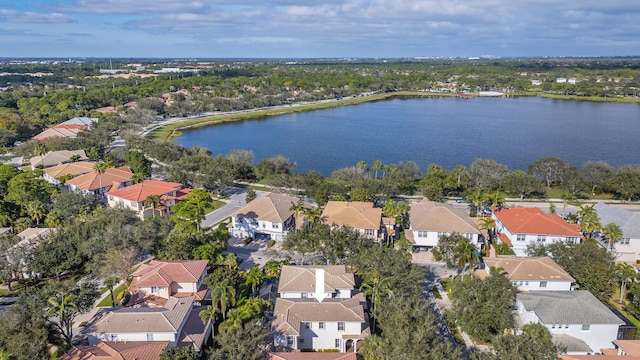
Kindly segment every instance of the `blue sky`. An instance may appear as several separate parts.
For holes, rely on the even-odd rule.
[[[625,56],[640,55],[640,1],[628,0],[313,0],[95,0],[1,0],[0,5],[0,57],[112,57],[243,58],[376,57],[463,57],[493,55],[505,57],[520,56]]]

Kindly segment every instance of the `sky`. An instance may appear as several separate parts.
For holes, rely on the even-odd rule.
[[[313,0],[0,0],[0,57],[150,57],[173,58],[365,58],[497,56],[501,57],[584,56],[640,56],[640,1],[630,0]]]

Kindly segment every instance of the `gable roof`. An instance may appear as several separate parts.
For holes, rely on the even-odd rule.
[[[60,128],[55,127],[46,129],[40,133],[32,137],[33,140],[39,140],[39,141],[57,137],[66,138],[76,138],[78,133],[82,131],[82,129],[61,127]]]
[[[409,217],[410,217],[411,230],[417,231],[420,230],[438,232],[448,232],[469,233],[482,234],[474,221],[469,217],[465,211],[455,208],[448,204],[425,200],[418,203],[410,205]]]
[[[186,282],[197,283],[202,274],[206,271],[208,264],[208,260],[190,260],[162,261],[152,260],[147,264],[143,264],[132,274],[133,278],[130,289],[142,287],[161,286],[168,286],[173,282]]]
[[[282,194],[278,192],[272,192],[264,196],[259,197],[250,202],[240,209],[231,215],[234,217],[240,216],[258,219],[262,221],[273,222],[284,222],[294,214],[294,212],[290,210],[291,206],[298,203],[301,200],[298,198]]]
[[[616,324],[623,325],[624,321],[619,318],[588,291],[532,291],[528,293],[518,293],[515,298],[523,304],[526,311],[533,311],[544,324]]]
[[[382,213],[382,208],[373,208],[373,203],[369,202],[357,202],[335,201],[330,201],[326,204],[321,217],[321,221],[327,224],[334,224],[340,226],[348,226],[353,228],[366,229],[379,229],[381,225]]]
[[[55,230],[55,228],[28,228],[17,234],[18,237],[22,240],[28,240],[42,236],[46,235]]]
[[[633,238],[640,239],[640,212],[631,211],[621,207],[610,206],[602,202],[600,202],[593,206],[601,220],[601,224],[604,226],[610,223],[614,223],[618,224],[623,232],[625,238]]]
[[[76,176],[92,172],[96,162],[88,161],[80,161],[78,162],[66,163],[54,166],[44,169],[44,173],[55,179],[59,178],[61,176],[69,174],[75,177]]]
[[[280,292],[315,292],[315,270],[320,269],[324,270],[324,278],[325,282],[323,291],[333,291],[337,289],[352,289],[356,286],[353,273],[347,273],[345,265],[311,266],[293,266],[287,265],[282,266],[278,290]]]
[[[182,184],[178,183],[162,181],[163,180],[146,180],[142,182],[120,189],[113,189],[108,192],[109,195],[131,201],[140,202],[145,200],[150,195],[156,195],[161,196],[175,191],[182,190]],[[188,192],[191,190],[184,189],[184,192]]]
[[[517,257],[509,255],[499,255],[495,257],[484,257],[483,260],[487,267],[487,273],[490,266],[498,269],[502,268],[509,280],[526,281],[576,281],[571,276],[554,261],[549,257]]]
[[[80,125],[84,126],[89,127],[94,123],[99,121],[99,119],[97,118],[81,117],[75,117],[73,118],[68,120],[58,125]]]
[[[133,175],[131,169],[127,166],[123,166],[118,168],[107,168],[103,174],[101,175],[94,171],[81,175],[67,181],[67,184],[76,186],[77,187],[88,191],[92,191],[111,186],[111,188],[118,187],[123,183],[130,182]]]
[[[58,165],[64,163],[70,162],[70,159],[75,155],[80,155],[79,161],[89,160],[88,159],[84,150],[61,150],[59,151],[55,151],[49,152],[43,156],[33,156],[30,160],[30,165],[35,168],[40,165],[46,168],[51,166]]]
[[[331,298],[319,302],[314,299],[297,299],[277,298],[273,313],[275,318],[272,323],[272,328],[274,331],[289,335],[300,335],[300,326],[301,322],[358,322],[362,323],[361,333],[369,335],[368,318],[364,311],[364,305],[366,301],[363,295],[360,293],[349,299]]]
[[[160,307],[131,307],[118,309],[107,314],[95,323],[89,326],[88,333],[144,333],[161,332],[168,333],[177,332],[183,322],[189,314],[192,308],[194,297],[188,297],[180,298],[170,297],[164,306]]]
[[[96,346],[80,345],[72,347],[67,353],[60,357],[60,360],[155,360],[159,359],[162,352],[169,344],[169,341],[138,341],[124,342],[101,341]]]
[[[508,230],[512,234],[539,234],[576,237],[581,237],[580,228],[578,224],[570,224],[566,222],[559,216],[555,214],[547,214],[538,208],[501,208],[499,209],[494,209],[493,213],[498,219]]]

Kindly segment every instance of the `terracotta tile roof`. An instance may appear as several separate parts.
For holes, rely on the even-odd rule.
[[[32,137],[32,139],[41,141],[46,139],[58,137],[65,138],[76,138],[78,133],[83,130],[75,128],[70,129],[64,128],[49,128],[36,135]]]
[[[640,358],[640,340],[614,340],[614,344],[619,348],[621,349],[630,356],[633,356],[637,358]]]
[[[298,198],[282,194],[278,192],[273,192],[264,196],[256,198],[231,215],[234,217],[240,216],[258,219],[262,221],[275,222],[284,222],[294,214],[294,212],[289,210],[293,204],[299,203],[300,199]]]
[[[367,202],[352,202],[330,201],[326,204],[321,217],[321,221],[330,225],[334,224],[340,226],[347,226],[360,229],[379,229],[381,225],[382,209],[373,207],[373,203]]]
[[[329,291],[333,292],[337,289],[352,289],[356,286],[353,273],[347,273],[345,265],[321,266],[287,266],[282,266],[278,290],[280,292],[315,292],[315,269],[323,269],[325,272],[325,280],[324,291]]]
[[[483,262],[489,267],[502,268],[508,279],[522,281],[526,280],[533,281],[576,281],[571,276],[549,257],[519,257],[504,255],[499,255],[495,257],[484,257]]]
[[[505,233],[497,233],[497,235],[500,241],[505,244],[511,247],[512,246],[513,246],[511,241]]]
[[[182,184],[179,183],[169,182],[158,180],[146,180],[140,183],[123,188],[110,190],[107,195],[109,195],[131,201],[140,202],[145,200],[150,195],[156,195],[161,196],[182,189]]]
[[[142,341],[120,342],[100,342],[95,346],[81,345],[72,347],[69,351],[60,358],[60,360],[155,360],[159,359],[162,352],[169,344],[169,341]]]
[[[580,228],[578,224],[570,224],[566,222],[559,216],[555,214],[547,214],[538,208],[502,208],[500,209],[494,209],[494,214],[504,225],[508,229],[511,234],[541,234],[563,236],[581,237]]]
[[[452,232],[481,234],[481,233],[475,222],[469,217],[467,213],[448,204],[441,203],[425,200],[415,204],[411,204],[409,213],[411,226],[411,230],[417,231],[418,230],[438,232]]]
[[[140,287],[163,286],[169,286],[174,282],[182,282],[197,283],[201,276],[206,271],[208,264],[208,260],[194,260],[162,261],[152,260],[147,264],[143,264],[132,274],[133,279],[129,289],[131,293],[136,293]],[[195,295],[199,300],[203,299],[207,289],[201,287],[196,294],[188,293],[190,294],[182,293],[180,297],[188,295]]]
[[[72,130],[76,129],[81,131],[84,130],[85,130],[89,127],[85,125],[75,124],[60,124],[55,126],[54,125],[53,129],[67,129]]]
[[[348,353],[322,352],[277,352],[273,353],[269,353],[266,360],[358,360],[357,353],[353,352]]]
[[[48,153],[43,156],[35,156],[30,159],[30,165],[35,168],[41,164],[44,168],[70,162],[70,159],[75,155],[80,156],[79,161],[88,160],[84,150],[63,150],[59,151],[53,151]]]
[[[55,179],[59,178],[60,176],[69,174],[75,177],[76,176],[92,172],[95,162],[87,161],[78,161],[80,162],[66,163],[44,169],[44,172],[51,177]]]
[[[72,185],[87,191],[92,191],[109,186],[111,186],[111,189],[119,187],[123,183],[130,182],[133,175],[131,169],[127,166],[123,166],[118,168],[109,168],[101,175],[100,175],[94,171],[81,175],[68,181],[67,184]]]
[[[362,323],[362,331],[366,333],[368,330],[368,318],[365,314],[364,307],[367,301],[362,294],[359,293],[350,299],[331,298],[319,302],[314,299],[295,299],[277,298],[274,309],[274,319],[272,323],[272,329],[288,335],[300,335],[300,323],[305,321],[316,322],[342,321],[345,322],[358,322]]]

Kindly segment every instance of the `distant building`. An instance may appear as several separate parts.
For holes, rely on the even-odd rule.
[[[325,206],[321,216],[321,222],[332,226],[346,226],[354,229],[370,239],[379,240],[383,238],[385,234],[385,227],[382,221],[382,208],[375,208],[373,203],[369,202],[361,202],[333,201],[329,201]]]

